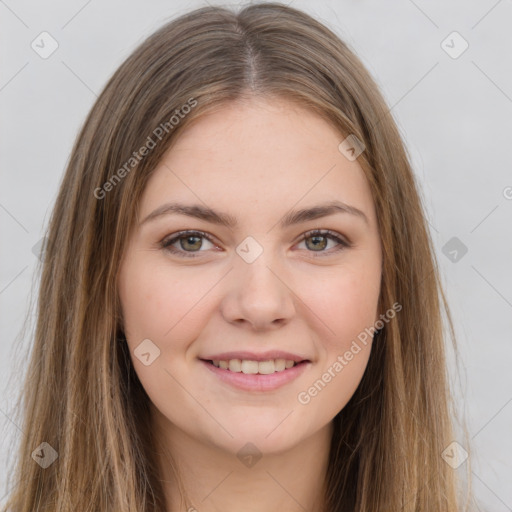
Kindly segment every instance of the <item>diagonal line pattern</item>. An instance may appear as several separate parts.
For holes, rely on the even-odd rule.
[[[0,412],[18,429],[23,435],[26,435],[24,431],[4,412],[2,408],[0,408]]]
[[[85,86],[99,101],[99,96],[81,77],[67,64],[63,61],[61,60],[62,64]],[[116,113],[104,99],[103,103],[106,109],[111,113],[113,117],[119,119],[117,112]]]
[[[205,201],[198,196],[183,180],[183,179],[178,176],[170,167],[163,162],[160,162],[162,163],[158,164],[163,166],[167,169],[179,180],[180,180],[183,185],[188,188],[189,191],[195,195],[198,200],[206,206],[208,206]]]
[[[61,59],[62,64],[82,83],[97,99],[98,97],[98,96],[96,92],[76,73],[70,66],[63,61]]]
[[[19,16],[6,4],[4,0],[0,0],[0,3],[4,5],[26,28],[30,28],[23,20],[23,19]]]
[[[267,469],[266,471],[269,475],[279,486],[280,487],[304,510],[307,511],[307,510],[285,487],[270,473]]]
[[[30,62],[26,62],[8,81],[1,87],[0,88],[0,92],[19,74],[29,63]]]
[[[512,400],[512,398],[510,398],[491,418],[472,436],[472,440],[473,439],[478,435],[496,418],[501,412]]]
[[[2,208],[17,224],[28,234],[29,232],[21,223],[1,204],[0,203],[0,208]]]
[[[499,206],[500,205],[496,205],[495,208],[485,216],[485,217],[469,232],[472,233],[488,218]]]
[[[205,406],[201,404],[198,399],[193,396],[166,368],[164,368],[164,371],[191,397],[209,416],[228,434],[231,438],[235,438],[234,437],[216,418],[207,410]]]
[[[512,507],[510,506],[501,499],[485,482],[473,471],[472,470],[472,474],[489,490],[502,504],[506,506],[509,511],[512,511]]]
[[[439,27],[425,12],[412,0],[408,0],[429,20],[436,28],[440,29],[439,28]]]
[[[512,100],[497,84],[494,80],[492,80],[472,59],[472,64],[492,83],[511,103],[512,101]]]
[[[298,298],[302,303],[305,306],[323,323],[326,328],[328,328],[333,335],[336,335],[336,333],[310,308],[302,300],[282,279],[280,279],[278,275],[274,272],[267,265],[267,267],[284,285],[292,292],[294,296]]]
[[[508,305],[512,307],[512,303],[497,290],[481,273],[472,265],[471,266],[475,272],[477,272],[484,281],[486,281],[489,286],[501,297]]]
[[[266,438],[267,438],[283,423],[294,411],[294,409],[292,409],[278,425],[268,433],[265,437]]]
[[[79,15],[82,11],[92,0],[89,0],[70,18],[62,27],[63,30],[75,17]]]
[[[417,499],[417,495],[413,495],[413,496],[402,504],[401,509],[403,511],[405,507]],[[421,488],[420,491],[422,491],[426,488],[428,488],[428,486],[430,483],[435,477],[436,476],[432,476],[429,480],[429,481],[424,484]]]
[[[439,65],[439,62],[436,62],[417,82],[398,99],[377,122],[375,125],[375,128],[381,122],[384,117],[388,114],[413,90]]]
[[[29,266],[25,266],[8,284],[1,290],[0,289],[0,294],[1,294],[17,279],[28,267]]]
[[[319,182],[325,178],[336,165],[335,163],[318,181],[311,186],[309,190],[304,193],[302,197],[299,198],[289,210],[290,211],[314,188]],[[267,234],[278,224],[281,219],[280,218],[267,232]]]
[[[230,471],[212,490],[202,499],[202,503],[203,502],[219,487],[233,472],[234,471]]]
[[[498,0],[480,19],[470,28],[473,29],[480,23],[484,19],[485,19],[490,12],[493,11],[502,0]]]
[[[194,308],[195,308],[200,301],[222,280],[227,274],[233,270],[233,266],[207,291],[207,292],[180,318],[165,334],[164,336],[167,336],[170,331],[179,323],[180,323],[185,316]]]

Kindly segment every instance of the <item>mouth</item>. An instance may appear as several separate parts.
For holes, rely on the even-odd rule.
[[[201,359],[205,362],[220,369],[235,373],[242,373],[248,375],[269,375],[286,371],[299,365],[309,362],[308,360],[295,361],[291,359],[278,358],[259,361],[250,359],[238,359],[213,359],[209,360]]]
[[[306,371],[308,367],[312,364],[310,360],[305,360],[301,359],[297,360],[278,358],[280,359],[266,359],[262,360],[248,359],[199,359],[205,368],[213,375],[216,381],[242,391],[261,392],[273,391],[293,381]]]

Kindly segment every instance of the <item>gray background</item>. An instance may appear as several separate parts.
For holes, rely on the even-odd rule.
[[[512,511],[512,277],[511,273],[512,195],[511,150],[512,120],[512,1],[431,1],[421,0],[310,2],[295,0],[290,5],[307,11],[331,27],[356,51],[381,88],[408,146],[415,171],[421,184],[440,267],[455,323],[460,353],[460,379],[453,361],[450,366],[461,412],[466,417],[471,445],[472,478],[481,510]],[[31,340],[18,336],[28,308],[37,260],[32,250],[41,238],[75,137],[94,100],[114,70],[142,40],[170,18],[206,2],[64,0],[48,2],[0,0],[1,107],[0,140],[1,155],[0,222],[3,242],[0,248],[0,498],[5,492],[6,463],[13,455],[10,448],[22,433],[12,420],[19,377],[12,370],[18,348]],[[53,54],[44,60],[30,45],[44,31],[49,32],[59,45]],[[470,47],[456,57],[464,42],[451,32],[457,31]],[[466,462],[456,470],[462,475],[467,469]]]

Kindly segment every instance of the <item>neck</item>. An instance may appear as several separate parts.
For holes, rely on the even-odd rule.
[[[158,460],[168,511],[191,512],[259,512],[263,509],[267,512],[279,511],[298,512],[323,510],[325,505],[325,485],[332,430],[332,422],[287,450],[273,453],[261,453],[255,446],[240,441],[241,450],[231,450],[216,444],[215,440],[194,438],[170,422],[157,411],[153,416],[154,431],[160,448]]]

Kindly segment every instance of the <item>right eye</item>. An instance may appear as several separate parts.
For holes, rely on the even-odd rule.
[[[185,257],[197,257],[196,252],[205,252],[200,250],[203,246],[203,242],[202,239],[206,239],[208,243],[213,244],[211,237],[206,233],[199,231],[183,231],[165,238],[160,244],[163,249],[177,255]],[[178,243],[180,247],[174,247]]]

